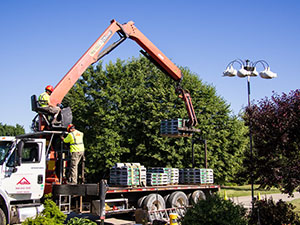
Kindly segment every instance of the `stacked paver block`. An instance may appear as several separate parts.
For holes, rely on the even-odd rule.
[[[200,182],[206,184],[204,183],[211,184],[209,183],[214,183],[213,170],[214,169],[201,169],[200,172]]]
[[[183,119],[177,118],[178,119],[166,120],[161,121],[161,124],[160,131],[162,135],[176,135],[181,133],[177,129],[183,127]]]
[[[156,186],[167,185],[169,183],[169,179],[168,174],[164,173],[147,173],[147,185],[154,186],[152,185]]]
[[[146,168],[138,163],[116,163],[110,170],[110,184],[114,185],[127,186],[145,186],[146,184]]]
[[[213,174],[213,170],[211,169],[203,169],[191,168],[187,168],[185,169],[181,169],[179,172],[179,182],[182,184],[210,184],[214,182]]]
[[[179,169],[177,168],[171,168],[170,185],[171,184],[178,184],[179,182]]]
[[[179,182],[179,170],[176,168],[166,168],[158,167],[154,167],[152,168],[148,168],[147,173],[147,184],[150,185],[161,185],[174,184],[178,184]]]
[[[173,137],[189,137],[193,134],[180,130],[177,129],[179,128],[183,128],[186,126],[187,120],[182,119],[180,118],[176,118],[178,119],[166,120],[161,121],[160,132],[162,136]]]

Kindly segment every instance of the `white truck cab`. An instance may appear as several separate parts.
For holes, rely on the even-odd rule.
[[[0,224],[20,223],[24,221],[27,217],[34,216],[39,212],[43,210],[43,206],[39,202],[44,193],[46,162],[45,154],[46,150],[46,140],[41,138],[18,138],[9,136],[7,137],[0,137]]]

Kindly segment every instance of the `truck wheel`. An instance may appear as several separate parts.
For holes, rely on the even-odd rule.
[[[144,196],[138,199],[137,204],[137,208],[142,208],[144,200],[148,197],[146,196],[148,195]]]
[[[196,204],[199,200],[206,200],[206,197],[204,192],[200,190],[197,190],[196,192],[195,190],[191,196],[190,200],[192,204]]]
[[[170,195],[169,193],[168,195],[167,195],[163,197],[165,202],[166,204]]]
[[[0,224],[7,224],[6,219],[6,217],[4,211],[3,212],[2,208],[0,208]]]
[[[181,207],[189,205],[188,204],[188,199],[185,193],[180,191],[175,191],[177,192],[173,192],[168,199],[167,203],[167,207],[173,208],[177,207]]]
[[[143,204],[144,208],[145,208],[149,211],[151,211],[165,209],[165,202],[162,196],[158,194],[149,194],[145,200],[144,200]]]
[[[192,193],[188,193],[190,194],[187,194],[188,201],[191,206],[192,204],[192,200],[191,199]]]

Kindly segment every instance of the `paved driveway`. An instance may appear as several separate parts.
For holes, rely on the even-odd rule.
[[[265,198],[269,199],[271,196],[275,202],[279,201],[281,198],[284,201],[291,201],[300,198],[300,193],[298,192],[296,193],[294,193],[294,197],[290,197],[286,194],[277,194],[261,195],[261,199],[265,199]],[[242,197],[234,197],[229,199],[233,200],[235,203],[239,203],[243,205],[244,205],[245,208],[251,208],[251,196],[244,196]],[[255,197],[257,197],[256,195]]]

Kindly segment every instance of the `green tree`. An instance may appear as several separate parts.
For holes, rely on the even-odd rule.
[[[18,124],[15,125],[17,126],[13,126],[0,123],[0,136],[14,136],[22,134],[26,133],[25,132],[24,127]]]
[[[188,118],[184,103],[175,93],[175,82],[163,73],[144,57],[137,58],[126,62],[117,59],[116,64],[110,63],[104,69],[101,63],[94,67],[89,68],[71,90],[64,100],[63,104],[71,106],[73,113],[74,122],[79,130],[82,130],[85,134],[86,153],[88,174],[92,175],[105,172],[116,162],[140,162],[146,166],[168,166],[181,168],[192,166],[191,160],[192,156],[191,138],[169,138],[160,136],[160,122],[165,119],[182,118]],[[190,92],[193,99],[193,103],[199,124],[197,128],[201,129],[201,134],[195,134],[195,138],[205,137],[208,141],[209,167],[214,169],[216,181],[222,182],[233,180],[237,171],[241,165],[244,147],[247,142],[244,136],[246,131],[243,122],[230,115],[229,105],[220,97],[216,95],[216,91],[214,87],[203,83],[200,79],[187,68],[181,68],[184,78],[181,85]],[[195,162],[198,167],[204,167],[204,145],[195,143]]]

